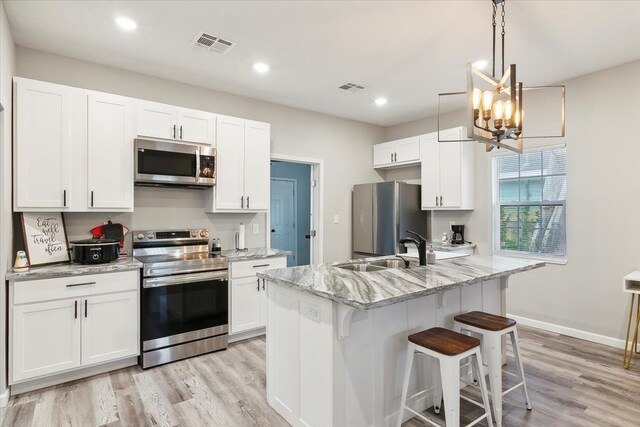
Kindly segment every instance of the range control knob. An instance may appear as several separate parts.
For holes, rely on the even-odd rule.
[[[208,237],[208,233],[209,234],[207,230],[201,230],[200,233],[200,237]]]
[[[193,238],[197,237],[197,231],[195,230],[191,230],[190,234]]]
[[[148,233],[147,234],[147,238],[149,239],[153,239],[154,237],[154,233],[150,232]]]
[[[145,237],[146,236],[142,233],[138,233],[140,234],[137,234],[136,238],[139,240],[143,240]]]

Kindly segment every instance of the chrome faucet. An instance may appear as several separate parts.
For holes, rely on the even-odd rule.
[[[398,242],[403,244],[408,243],[415,244],[418,250],[419,256],[419,266],[427,266],[426,257],[426,251],[427,239],[415,232],[408,230],[404,230],[408,233],[413,235],[417,237],[417,239],[409,237],[405,237]]]

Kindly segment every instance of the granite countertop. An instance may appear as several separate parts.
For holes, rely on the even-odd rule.
[[[223,250],[220,255],[226,256],[229,260],[229,262],[238,261],[253,260],[287,256],[293,253],[289,251],[284,251],[276,249],[267,248],[261,247],[263,248],[250,248],[246,251],[227,250]]]
[[[434,250],[441,251],[454,251],[466,249],[474,249],[478,246],[474,243],[466,242],[463,244],[458,244],[454,245],[447,243],[445,244],[440,241],[431,241],[427,243],[427,247],[432,246]]]
[[[12,270],[6,273],[6,280],[13,281],[20,281],[33,280],[80,275],[106,273],[120,271],[133,270],[142,268],[143,264],[134,258],[130,257],[125,257],[109,263],[88,265],[68,263],[36,267],[31,267],[27,272],[15,272]]]
[[[435,265],[421,266],[412,261],[410,269],[396,268],[366,272],[353,271],[335,267],[338,263],[268,270],[257,274],[260,278],[306,292],[356,308],[365,310],[381,307],[408,300],[516,273],[543,267],[545,263],[541,261],[495,256],[470,256],[459,258],[437,261]],[[361,262],[365,260],[354,260],[348,262]],[[374,259],[394,258],[392,257],[381,257]]]

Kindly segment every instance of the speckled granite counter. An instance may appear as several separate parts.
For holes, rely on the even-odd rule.
[[[262,259],[287,256],[293,254],[289,251],[284,251],[276,249],[264,248],[250,248],[246,251],[226,250],[221,252],[222,255],[227,257],[230,262],[236,261],[253,260],[258,259]]]
[[[438,261],[435,265],[419,266],[414,261],[409,269],[397,268],[366,272],[352,271],[337,267],[333,264],[276,269],[258,273],[258,277],[303,291],[356,308],[366,310],[389,305],[406,300],[441,292],[447,290],[542,267],[546,264],[540,261],[495,256],[491,257],[469,256],[467,257]],[[353,262],[361,262],[364,260],[354,260]]]
[[[31,267],[27,272],[19,272],[9,271],[6,275],[6,280],[13,281],[19,281],[43,279],[58,277],[62,277],[91,274],[106,273],[120,271],[133,270],[142,268],[143,264],[137,260],[131,257],[126,257],[110,263],[89,265],[67,263],[47,266]]]
[[[432,241],[427,243],[428,246],[433,246],[433,249],[437,251],[458,251],[462,250],[475,249],[477,245],[474,243],[467,243],[456,245],[448,244],[444,244],[439,241]]]

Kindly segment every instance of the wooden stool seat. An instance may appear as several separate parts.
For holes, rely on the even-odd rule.
[[[477,311],[470,312],[455,316],[454,320],[461,323],[490,331],[500,331],[516,325],[516,321],[512,319],[488,313]]]
[[[408,337],[409,341],[417,345],[431,350],[444,355],[453,356],[460,354],[480,345],[480,340],[476,338],[453,331],[445,328],[436,327],[413,334]]]

